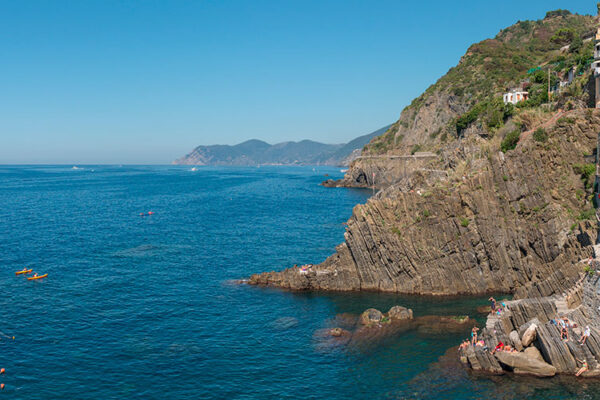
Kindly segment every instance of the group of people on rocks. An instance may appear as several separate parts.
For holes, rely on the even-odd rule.
[[[465,339],[461,344],[459,347],[459,351],[469,346],[477,346],[484,347],[484,349],[487,349],[487,345],[485,344],[484,340],[478,339],[478,334],[479,328],[477,327],[473,327],[471,333],[471,339]]]
[[[490,297],[488,300],[490,301],[491,309],[492,313],[495,313],[499,316],[508,308],[505,302],[501,302],[501,306],[498,306],[496,299],[494,297]]]
[[[569,341],[569,328],[576,328],[577,324],[569,320],[567,316],[563,315],[562,317],[558,317],[550,321],[553,324],[557,326],[561,333],[561,339],[566,342]],[[478,346],[483,347],[483,350],[489,350],[484,340],[478,338],[479,327],[473,327],[471,331],[471,339],[466,339],[459,345],[459,351],[460,351],[470,346]],[[498,352],[518,353],[518,350],[513,347],[502,342],[499,342],[490,353],[491,354]],[[492,296],[489,300],[491,304],[491,312],[500,315],[507,307],[505,303],[501,303],[503,307],[498,307],[497,302]],[[581,366],[574,376],[579,376],[589,370],[589,365],[586,359],[581,360],[576,357],[576,361],[581,364]],[[577,342],[583,346],[591,334],[591,328],[587,324],[584,330]]]
[[[566,342],[570,340],[568,328],[576,328],[578,325],[572,322],[565,316],[561,318],[556,318],[550,322],[555,325],[560,329],[561,335],[561,339]],[[586,341],[591,334],[591,330],[588,324],[585,328],[581,336],[578,341],[581,345],[585,345]]]
[[[302,265],[299,269],[299,273],[306,273],[311,270],[311,268],[314,266],[311,264],[305,264],[307,265]],[[296,264],[294,264],[294,268],[296,268],[299,266]]]

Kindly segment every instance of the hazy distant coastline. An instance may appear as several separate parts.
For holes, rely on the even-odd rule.
[[[375,137],[380,135],[388,129],[389,125],[370,133],[359,137],[345,144],[326,144],[309,140],[305,140],[298,142],[285,142],[272,145],[263,141],[254,139],[235,145],[223,145],[199,146],[185,156],[174,161],[173,164],[184,165],[211,165],[220,166],[231,165],[242,166],[265,165],[332,165],[345,166],[359,156],[363,147]]]

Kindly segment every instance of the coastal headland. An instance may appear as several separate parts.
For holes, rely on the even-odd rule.
[[[478,338],[484,342],[481,346],[463,346],[460,351],[461,362],[472,369],[498,374],[509,372],[539,376],[562,374],[600,375],[600,321],[595,259],[600,258],[598,244],[598,148],[600,128],[600,110],[595,108],[600,96],[599,72],[593,59],[600,60],[599,18],[556,9],[539,21],[522,21],[501,31],[496,37],[472,45],[454,67],[401,112],[400,119],[382,135],[370,140],[342,180],[322,183],[329,187],[368,187],[378,191],[366,204],[356,206],[347,224],[344,240],[323,263],[251,275],[247,283],[296,290],[355,291],[376,291],[418,295],[477,295],[496,292],[514,295],[504,306],[502,315],[492,312]],[[580,339],[588,325],[591,332],[584,344],[563,340],[557,320],[568,319],[571,336]],[[512,352],[491,352],[501,343],[509,345]],[[583,364],[577,360],[586,360],[588,369],[580,373]]]

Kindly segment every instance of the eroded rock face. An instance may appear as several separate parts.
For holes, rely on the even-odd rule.
[[[372,290],[416,294],[442,295],[499,292],[515,293],[516,298],[546,296],[563,291],[576,280],[577,270],[570,268],[574,263],[591,255],[596,236],[595,222],[588,221],[578,222],[569,210],[582,210],[591,207],[587,199],[575,194],[586,191],[580,175],[574,171],[573,165],[586,162],[582,154],[593,152],[600,129],[600,112],[582,112],[569,114],[576,122],[548,128],[549,142],[541,144],[528,137],[522,139],[516,149],[505,154],[490,151],[486,158],[477,159],[478,166],[461,177],[451,177],[432,186],[423,181],[421,189],[405,192],[394,186],[384,190],[365,204],[356,206],[345,233],[345,242],[336,248],[336,253],[307,273],[301,273],[296,269],[252,275],[248,283],[275,286],[297,290]]]

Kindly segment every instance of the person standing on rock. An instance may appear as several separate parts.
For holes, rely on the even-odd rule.
[[[588,337],[590,336],[591,332],[590,327],[588,326],[586,326],[585,330],[582,335],[579,341],[581,345],[584,345]]]
[[[567,325],[567,323],[563,320],[560,321],[561,325],[561,339],[564,341],[568,341],[569,339]]]
[[[479,328],[478,327],[474,327],[472,328],[471,337],[471,344],[474,345],[477,343],[477,340]]]
[[[496,300],[492,297],[490,297],[489,300],[491,303],[491,308],[492,312],[495,312],[496,310]]]

